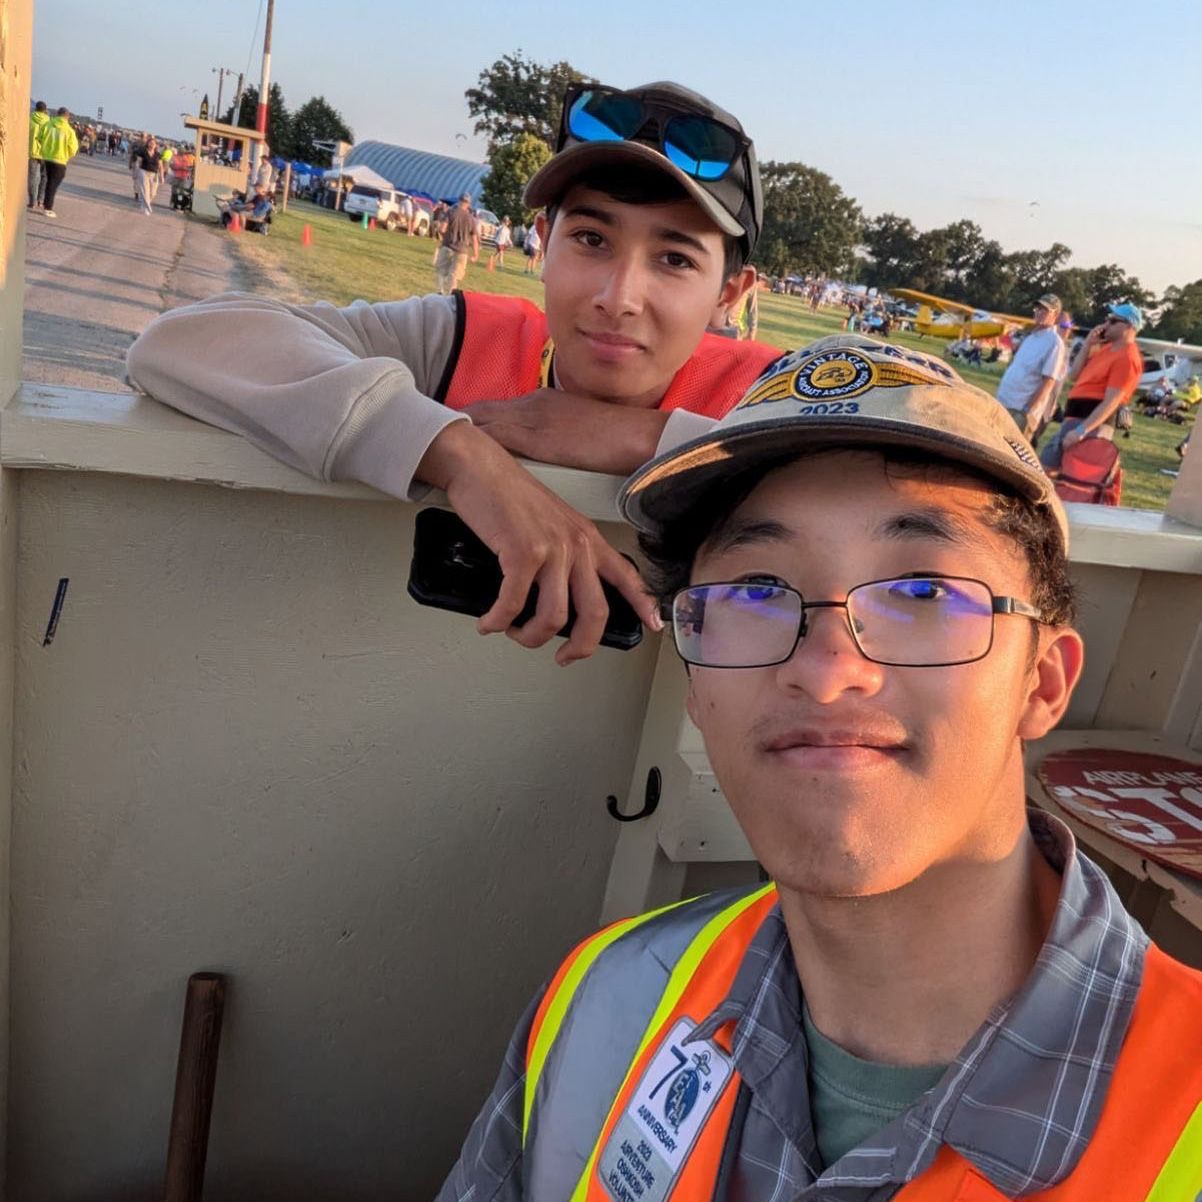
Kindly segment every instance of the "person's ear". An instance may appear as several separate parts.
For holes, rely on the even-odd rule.
[[[535,216],[534,226],[537,234],[544,248],[545,248],[550,226],[548,222],[545,210],[540,212]]]
[[[1081,636],[1074,630],[1068,627],[1055,631],[1045,645],[1043,638],[1030,677],[1030,688],[1021,713],[1017,733],[1023,740],[1035,740],[1041,738],[1056,726],[1065,713],[1084,666],[1084,648]]]
[[[735,308],[747,293],[757,286],[758,280],[758,273],[755,267],[748,265],[727,279],[720,294],[719,304],[731,309]]]

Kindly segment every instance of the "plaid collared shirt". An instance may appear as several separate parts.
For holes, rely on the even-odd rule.
[[[1052,1187],[1070,1174],[1086,1148],[1098,1121],[1141,982],[1147,937],[1125,911],[1103,871],[1079,853],[1065,825],[1041,811],[1031,811],[1031,829],[1044,855],[1062,875],[1061,892],[1049,935],[1023,988],[989,1015],[934,1088],[920,1096],[904,1113],[824,1170],[820,1163],[809,1104],[807,1047],[802,1037],[800,985],[779,906],[772,910],[750,944],[726,999],[696,1027],[694,1038],[710,1038],[723,1023],[734,1022],[733,1060],[749,1096],[725,1202],[884,1202],[931,1165],[942,1143],[950,1145],[1006,1196],[1018,1197]],[[521,1119],[525,1049],[537,999],[518,1026],[494,1092],[472,1128],[460,1159],[439,1195],[439,1202],[515,1202],[522,1198]]]

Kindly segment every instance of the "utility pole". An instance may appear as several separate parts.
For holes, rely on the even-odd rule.
[[[258,132],[265,135],[267,131],[268,102],[270,85],[270,70],[271,48],[274,8],[274,0],[266,0],[266,15],[262,69],[256,120],[256,128]],[[256,142],[252,148],[251,169],[252,179],[257,170],[261,153],[262,142]]]
[[[239,72],[237,85],[233,101],[234,119],[232,123],[236,125],[239,111],[240,111],[240,103],[244,87],[244,72]]]
[[[234,73],[232,69],[228,69],[221,67],[216,68],[212,68],[211,71],[217,73],[219,77],[215,113],[216,119],[220,122],[222,110],[221,104],[224,76],[228,75],[232,76]]]

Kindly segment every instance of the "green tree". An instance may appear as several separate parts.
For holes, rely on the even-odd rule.
[[[1077,267],[1067,267],[1057,273],[1051,290],[1061,299],[1063,310],[1071,316],[1075,324],[1085,324],[1093,308],[1091,273],[1088,269]]]
[[[1057,242],[1045,251],[1034,250],[1017,252],[1008,257],[1013,270],[1014,280],[1010,296],[1006,297],[1002,307],[1021,315],[1033,308],[1035,302],[1041,295],[1056,291],[1056,284],[1072,252],[1067,245]]]
[[[565,61],[549,64],[537,63],[518,50],[505,55],[480,72],[476,86],[465,92],[470,116],[475,117],[474,132],[487,136],[490,149],[513,140],[520,134],[531,134],[541,139],[550,149],[554,149],[559,128],[564,90],[572,82],[597,82]]]
[[[1183,340],[1189,343],[1202,344],[1202,278],[1181,288],[1170,288],[1166,293],[1164,300],[1165,307],[1158,320],[1148,333],[1156,337],[1172,340]]]
[[[864,270],[864,283],[881,288],[907,286],[912,276],[919,232],[910,219],[885,212],[865,224],[863,234],[863,247],[869,253]]]
[[[512,140],[494,144],[488,156],[490,170],[484,181],[481,197],[482,204],[499,214],[528,223],[533,220],[534,211],[525,208],[522,199],[526,183],[551,156],[551,150],[541,138],[531,133],[520,133]]]
[[[316,96],[307,101],[293,113],[289,124],[291,145],[290,156],[313,164],[327,167],[331,165],[331,151],[316,148],[314,143],[318,141],[337,141],[354,142],[354,135],[340,113],[327,102],[324,96]]]
[[[798,162],[770,162],[762,165],[764,201],[764,224],[756,259],[759,266],[773,274],[786,274],[792,271],[837,274],[853,265],[855,250],[862,240],[863,222],[860,207],[825,173]]]
[[[267,121],[267,141],[273,155],[282,155],[289,158],[293,157],[291,139],[291,119],[279,83],[273,83],[269,90]],[[232,104],[222,118],[225,123],[251,129],[256,128],[259,93],[256,87],[249,85],[243,91],[237,113]]]
[[[986,244],[982,229],[972,221],[965,219],[950,224],[941,230],[946,277],[946,286],[953,299],[966,299],[972,292],[971,278]]]
[[[1152,304],[1155,297],[1144,289],[1137,278],[1129,275],[1115,264],[1105,264],[1088,271],[1087,276],[1090,303],[1084,312],[1075,315],[1079,322],[1090,325],[1103,321],[1111,304],[1128,301],[1144,308]]]

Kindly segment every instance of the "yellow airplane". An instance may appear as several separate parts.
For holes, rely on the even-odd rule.
[[[964,338],[985,339],[999,336],[1011,329],[1024,328],[1033,324],[1033,319],[975,309],[968,305],[911,289],[896,288],[887,290],[891,296],[915,302],[918,306],[917,316],[912,321],[915,332],[949,340]]]

